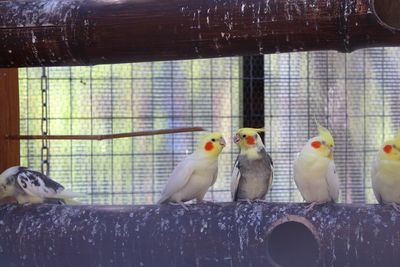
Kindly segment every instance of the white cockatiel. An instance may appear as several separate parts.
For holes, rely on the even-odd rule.
[[[395,210],[400,212],[400,142],[400,132],[395,139],[389,140],[384,143],[379,151],[375,160],[373,163],[371,176],[372,180],[372,187],[377,200],[381,204],[391,204]]]
[[[75,197],[81,196],[80,194],[65,190],[63,186],[41,173],[37,172],[25,167],[15,166],[4,171],[0,176],[0,199],[11,197],[15,198],[20,204],[31,203],[56,202],[60,201],[69,204],[75,204],[78,203],[72,199]]]
[[[199,202],[203,201],[203,199],[209,187],[210,187],[216,182],[218,171],[218,158],[222,150],[226,144],[224,139],[221,133],[216,132],[207,134],[202,138],[196,150],[177,165],[170,176],[158,202],[158,204],[169,202],[183,204],[183,202],[189,201],[195,199]]]
[[[311,210],[315,205],[330,202],[337,202],[339,195],[339,179],[336,170],[333,158],[334,145],[334,140],[328,129],[327,129],[316,122],[319,134],[318,136],[310,139],[302,149],[294,163],[294,180],[299,190],[305,201],[311,203],[307,208],[307,210]]]

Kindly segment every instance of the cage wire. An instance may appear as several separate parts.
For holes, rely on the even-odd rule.
[[[49,134],[103,134],[188,126],[201,126],[213,131],[221,131],[229,142],[220,159],[219,175],[216,183],[205,197],[211,201],[230,201],[230,174],[238,149],[232,142],[232,135],[243,123],[242,105],[264,105],[265,143],[274,160],[275,176],[272,189],[266,198],[271,201],[302,201],[293,180],[292,165],[296,155],[308,139],[316,134],[314,116],[332,131],[336,145],[335,160],[341,183],[341,202],[354,203],[375,203],[370,184],[370,166],[379,146],[384,140],[393,136],[400,127],[400,97],[397,92],[400,75],[400,48],[375,48],[362,50],[349,54],[328,51],[265,55],[263,69],[264,77],[244,77],[243,68],[257,67],[244,65],[240,58],[209,59],[133,64],[103,65],[92,67],[47,67],[49,104]],[[155,202],[175,165],[187,154],[193,151],[199,133],[180,134],[104,141],[49,141],[50,176],[72,190],[85,194],[81,201],[85,203],[128,204],[147,204]],[[21,134],[38,134],[41,130],[41,98],[40,83],[42,72],[40,68],[20,68],[20,98]],[[40,170],[41,140],[21,141],[21,163]],[[255,84],[264,87],[264,103],[243,103],[242,86],[245,79],[260,79],[264,82]]]

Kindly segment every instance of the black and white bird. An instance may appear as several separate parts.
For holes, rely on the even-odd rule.
[[[232,172],[231,189],[232,200],[237,201],[244,200],[248,201],[255,200],[263,200],[271,186],[273,178],[273,162],[271,157],[266,151],[258,132],[264,131],[263,129],[243,128],[238,130],[234,138],[234,142],[240,147],[240,153],[237,158]]]
[[[42,173],[34,171],[26,167],[15,166],[4,171],[0,176],[0,199],[8,197],[13,197],[17,200],[19,204],[32,203],[32,204],[48,202],[61,202],[67,204],[77,204],[78,202],[74,201],[73,198],[81,196],[80,194],[65,190],[63,186],[53,180]]]

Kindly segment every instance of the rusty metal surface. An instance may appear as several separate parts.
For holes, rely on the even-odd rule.
[[[0,66],[7,67],[77,65],[201,58],[212,57],[265,54],[279,52],[322,50],[330,49],[346,52],[365,47],[384,46],[394,46],[400,44],[400,33],[383,25],[374,13],[369,0],[228,0],[224,1],[218,0],[114,0],[110,1],[94,0],[35,0],[29,1],[0,1]]]
[[[179,206],[168,205],[154,206],[79,206],[43,205],[21,206],[8,204],[0,207],[0,266],[53,266],[220,266],[276,266],[269,259],[268,253],[270,244],[268,234],[278,225],[288,220],[296,220],[311,229],[319,247],[318,266],[400,266],[400,214],[388,207],[372,205],[362,206],[338,205],[322,205],[305,214],[304,204],[267,203],[218,203],[190,205],[188,211]],[[291,233],[288,239],[295,241],[299,238]],[[282,251],[287,257],[291,257],[290,251]]]

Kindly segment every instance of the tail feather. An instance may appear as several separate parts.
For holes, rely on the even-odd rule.
[[[56,196],[56,197],[65,198],[84,197],[83,196],[85,195],[78,193],[68,190],[64,189],[63,191],[59,192]]]
[[[75,200],[71,198],[65,198],[63,199],[65,203],[65,204],[70,205],[77,205],[81,204],[80,202]]]

